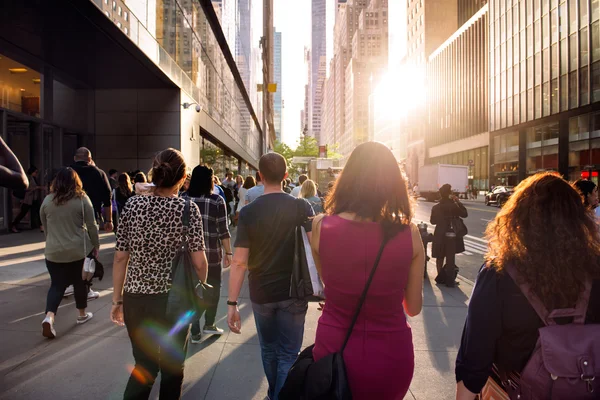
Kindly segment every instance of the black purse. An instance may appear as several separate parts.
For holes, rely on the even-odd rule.
[[[452,229],[458,238],[459,237],[463,237],[467,235],[468,234],[468,230],[462,218],[458,217],[452,217],[451,224]]]
[[[301,199],[296,200],[297,208],[297,220],[296,227],[294,231],[294,236],[295,243],[291,277],[290,280],[290,298],[301,299],[309,299],[314,293],[306,255],[306,249],[304,243],[302,230],[303,225],[307,220],[307,216],[305,210],[305,201]]]
[[[314,360],[313,355],[314,344],[308,347],[301,352],[289,371],[284,385],[279,394],[279,400],[351,400],[352,396],[347,377],[343,353],[347,344],[359,315],[386,244],[390,237],[384,234],[384,238],[380,248],[373,267],[362,293],[340,351],[328,355],[317,361]]]
[[[214,303],[214,296],[211,295],[212,286],[206,283],[201,282],[198,277],[194,268],[189,250],[188,234],[190,207],[190,199],[186,199],[182,220],[183,222],[182,242],[172,262],[172,284],[168,295],[166,312],[168,316],[175,318],[179,318],[186,313],[196,313],[198,310],[207,308]]]

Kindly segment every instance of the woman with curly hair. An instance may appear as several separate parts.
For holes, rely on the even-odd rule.
[[[100,245],[94,210],[90,200],[83,190],[82,183],[77,173],[71,168],[63,168],[57,174],[51,186],[51,194],[46,197],[41,205],[40,216],[45,229],[46,240],[45,255],[47,268],[51,279],[51,285],[47,297],[46,314],[42,324],[42,332],[44,337],[51,338],[55,337],[54,319],[67,286],[73,285],[76,306],[79,312],[76,323],[82,324],[90,320],[93,316],[91,312],[86,312],[88,294],[88,289],[82,277],[82,270],[85,257],[92,253],[96,258]]]
[[[597,280],[600,276],[600,237],[593,215],[583,203],[579,193],[556,173],[540,173],[522,181],[505,205],[488,227],[486,233],[489,243],[486,263],[481,269],[470,301],[468,313],[456,362],[457,399],[474,399],[484,386],[494,367],[500,372],[518,374],[523,370],[533,351],[539,336],[538,331],[544,324],[512,278],[506,270],[510,267],[527,284],[548,310],[574,307],[588,280],[593,282],[585,323],[600,323],[600,284]],[[573,318],[558,318],[555,323],[562,324],[571,322]]]

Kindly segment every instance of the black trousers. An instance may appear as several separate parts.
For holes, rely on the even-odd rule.
[[[51,278],[51,286],[48,292],[47,297],[46,312],[52,312],[56,314],[66,289],[69,285],[73,285],[74,289],[74,295],[77,309],[85,309],[87,306],[87,299],[88,287],[86,283],[82,278],[83,259],[68,263],[58,263],[52,262],[46,259],[46,265]]]
[[[210,293],[211,295],[211,305],[206,309],[200,309],[192,321],[191,330],[191,334],[194,335],[200,334],[200,319],[206,311],[205,320],[205,325],[214,325],[215,323],[218,305],[221,289],[221,280],[222,268],[219,266],[209,266],[208,272],[207,283],[213,287]]]
[[[11,226],[17,226],[21,221],[27,214],[27,213],[31,211],[31,217],[30,215],[31,224],[31,228],[35,229],[41,226],[41,220],[39,215],[41,206],[39,201],[35,201],[30,205],[22,203],[21,208],[19,213],[13,221]]]
[[[184,376],[184,364],[186,356],[189,324],[185,325],[175,332],[171,332],[177,321],[170,321],[166,315],[166,309],[168,294],[151,295],[124,293],[123,304],[124,320],[132,345],[135,366],[128,381],[124,395],[124,399],[148,399],[159,370],[161,374],[160,399],[179,399],[181,395],[182,384]]]

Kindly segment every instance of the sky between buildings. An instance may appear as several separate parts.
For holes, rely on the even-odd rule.
[[[311,0],[274,0],[274,24],[277,31],[282,33],[282,96],[284,103],[282,129],[282,141],[294,148],[302,130],[300,117],[300,113],[304,106],[304,86],[307,82],[307,70],[304,61],[304,47],[310,48],[311,42]],[[390,50],[390,62],[394,64],[398,63],[404,51],[406,38],[406,0],[388,0],[390,16],[389,21],[389,29],[391,38],[396,44],[394,50]],[[334,13],[336,0],[327,0],[327,65],[329,69],[329,61],[333,55],[333,31],[335,18]]]

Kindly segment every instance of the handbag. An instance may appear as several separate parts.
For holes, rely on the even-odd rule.
[[[87,251],[86,241],[86,237],[88,234],[87,227],[85,221],[85,215],[83,199],[81,199],[82,214],[83,220],[83,232],[84,254],[84,262],[82,272],[82,280],[90,283],[94,276],[96,269],[96,263],[94,257],[89,255]]]
[[[468,230],[462,218],[458,217],[452,217],[451,222],[452,229],[458,238],[459,237],[463,237],[467,235],[468,234]]]
[[[323,286],[317,271],[310,244],[306,231],[303,225],[307,221],[306,208],[306,201],[302,199],[297,199],[297,223],[294,232],[294,255],[292,267],[292,272],[290,280],[290,298],[315,301],[322,300],[323,296]]]
[[[352,396],[347,377],[343,353],[354,328],[385,247],[389,239],[389,235],[385,235],[369,276],[358,303],[351,322],[340,350],[315,361],[313,355],[314,344],[308,347],[301,352],[289,371],[284,385],[279,394],[279,400],[351,400]]]
[[[183,224],[181,243],[171,264],[172,270],[171,275],[172,281],[167,300],[166,315],[177,319],[186,313],[190,318],[201,309],[206,309],[215,302],[211,293],[212,286],[206,283],[200,281],[195,271],[189,250],[189,241],[188,234],[190,207],[190,199],[186,197],[182,220]]]

